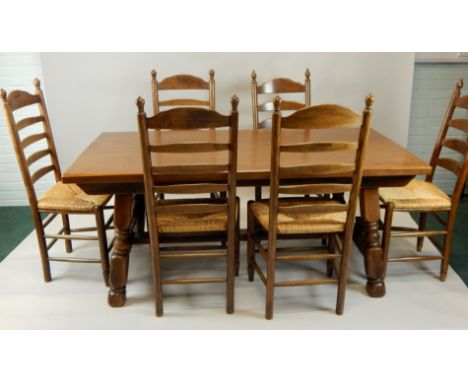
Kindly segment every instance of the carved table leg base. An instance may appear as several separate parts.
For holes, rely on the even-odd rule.
[[[132,212],[132,195],[123,195],[119,194],[115,196],[114,211],[114,217],[115,239],[110,264],[109,282],[111,287],[108,296],[108,304],[112,307],[120,307],[124,305],[126,300],[126,287],[128,271],[129,253],[131,248],[130,231]]]

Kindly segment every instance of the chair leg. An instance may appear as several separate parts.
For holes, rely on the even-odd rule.
[[[445,236],[444,240],[443,253],[443,257],[441,265],[441,269],[439,279],[440,277],[440,281],[445,281],[447,276],[451,252],[453,233],[453,224],[449,223],[447,227],[447,233]]]
[[[340,268],[338,278],[338,290],[337,294],[336,315],[342,315],[344,310],[345,295],[347,283],[348,275],[348,269],[350,249],[350,244],[348,247],[343,249],[343,251],[340,263]]]
[[[394,208],[394,203],[387,203],[385,206],[385,213],[383,229],[382,238],[382,244],[383,258],[385,263],[387,263],[388,259],[389,246],[390,242],[391,234],[391,227],[393,218]]]
[[[275,263],[276,251],[276,238],[271,239],[269,234],[268,248],[267,267],[266,294],[266,301],[265,318],[269,320],[273,318],[274,293],[275,273],[276,261]]]
[[[227,272],[226,279],[227,283],[226,308],[226,313],[231,315],[234,311],[234,282],[236,270],[236,245],[237,235],[235,229],[229,234],[228,240],[227,255]]]
[[[238,208],[237,215],[236,231],[235,240],[235,275],[239,277],[240,261],[240,212],[240,208]]]
[[[331,253],[335,253],[335,241],[333,235],[329,234],[331,235],[328,235],[328,252]],[[334,260],[330,259],[328,260],[327,261],[327,275],[330,279],[333,275],[333,261]]]
[[[69,235],[70,235],[71,232],[69,219],[69,215],[64,213],[65,214],[61,214],[62,218],[64,233],[64,234]],[[72,241],[70,240],[65,240],[65,249],[67,253],[71,253],[73,251],[72,246]]]
[[[161,274],[160,270],[160,266],[159,245],[157,241],[152,238],[150,233],[150,239],[151,253],[153,273],[153,284],[155,299],[156,316],[159,317],[163,316],[163,295]],[[151,227],[148,228],[151,229]]]
[[[427,219],[427,213],[422,213],[420,214],[419,223],[419,230],[421,231],[425,230]],[[421,252],[423,247],[424,237],[418,237],[417,240],[417,251],[420,252]]]
[[[101,264],[103,278],[106,286],[109,286],[109,261],[107,239],[105,225],[104,212],[102,208],[98,208],[95,214],[97,231]]]
[[[255,201],[260,201],[262,198],[262,190],[261,186],[255,186]]]
[[[32,214],[35,225],[37,238],[40,252],[44,281],[49,283],[52,279],[51,276],[50,267],[50,263],[48,257],[47,241],[46,243],[44,228],[42,224],[42,220],[39,212],[34,210]]]
[[[250,207],[250,202],[247,208],[247,215],[248,219],[247,230],[247,260],[248,280],[253,282],[254,278],[255,270],[254,266],[255,260],[255,250],[254,237],[255,233],[254,220],[253,214]]]

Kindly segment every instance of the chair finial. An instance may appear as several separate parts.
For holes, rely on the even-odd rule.
[[[375,98],[374,97],[372,94],[370,94],[366,97],[365,102],[366,106],[366,110],[371,110],[371,108],[373,104]]]
[[[280,105],[282,101],[280,97],[278,96],[276,96],[273,102],[274,106],[274,108],[275,112],[281,111],[280,110]]]
[[[462,86],[463,88],[464,82],[463,78],[460,78],[457,82],[456,86],[457,88],[457,89],[461,90]]]
[[[212,69],[209,70],[209,75],[211,79],[214,78],[215,73],[216,72]]]
[[[40,80],[37,78],[36,77],[33,81],[33,84],[36,89],[36,90],[40,90]]]
[[[156,79],[157,71],[154,69],[151,70],[151,75],[154,81]]]
[[[231,99],[231,101],[232,111],[236,112],[238,107],[239,101],[239,97],[238,99],[237,95],[234,95]]]
[[[140,96],[139,96],[136,101],[136,104],[138,108],[139,113],[144,113],[144,107],[145,103],[144,99]]]
[[[305,75],[308,80],[310,77],[310,73],[311,75],[309,68],[306,68]]]
[[[257,75],[256,74],[255,70],[252,70],[251,76],[252,80],[256,80]]]
[[[4,102],[8,101],[7,100],[7,93],[2,87],[0,91],[1,93],[1,97]]]

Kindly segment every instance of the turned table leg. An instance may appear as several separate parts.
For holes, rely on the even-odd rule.
[[[125,305],[126,295],[126,287],[128,271],[129,252],[131,247],[130,233],[132,214],[132,202],[133,196],[130,194],[118,194],[115,196],[114,211],[114,221],[115,237],[110,264],[110,273],[109,275],[110,289],[108,296],[108,302],[111,307],[119,307]]]
[[[360,194],[360,201],[361,217],[357,219],[354,236],[356,244],[364,256],[365,266],[365,270],[367,278],[367,283],[366,287],[368,294],[372,297],[381,297],[385,295],[385,287],[384,280],[386,265],[383,256],[383,252],[381,247],[381,243],[378,231],[379,226],[380,214],[378,188],[362,188]]]

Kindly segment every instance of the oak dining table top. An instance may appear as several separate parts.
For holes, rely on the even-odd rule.
[[[138,133],[134,132],[108,132],[100,134],[79,156],[63,175],[63,183],[78,183],[87,193],[117,193],[142,190],[143,176],[140,148]],[[428,174],[431,170],[429,165],[403,147],[373,129],[370,134],[363,176],[363,186],[378,178],[380,186],[385,185],[385,179],[393,179],[390,183],[394,186],[397,178],[404,184],[414,176]],[[238,139],[238,185],[247,185],[262,182],[267,185],[270,175],[270,152],[271,130],[265,129],[240,129]],[[173,131],[153,132],[149,139],[156,143],[168,143],[184,141],[195,141],[227,142],[227,131],[190,130],[192,131]],[[305,135],[304,131],[289,130],[284,132],[283,141],[289,143],[308,141],[344,141],[351,140],[357,135],[357,129],[326,129],[313,131],[313,135]],[[157,154],[156,165],[179,165],[181,160],[193,164],[199,163],[208,164],[224,163],[225,159],[223,151],[216,153],[192,153],[181,159],[181,155],[165,154]],[[283,165],[293,165],[298,163],[328,161],[332,158],[338,162],[343,159],[333,152],[314,157],[314,153],[294,154],[284,160]],[[215,173],[210,176],[206,175],[207,180],[215,180]],[[191,179],[181,179],[186,181]]]

